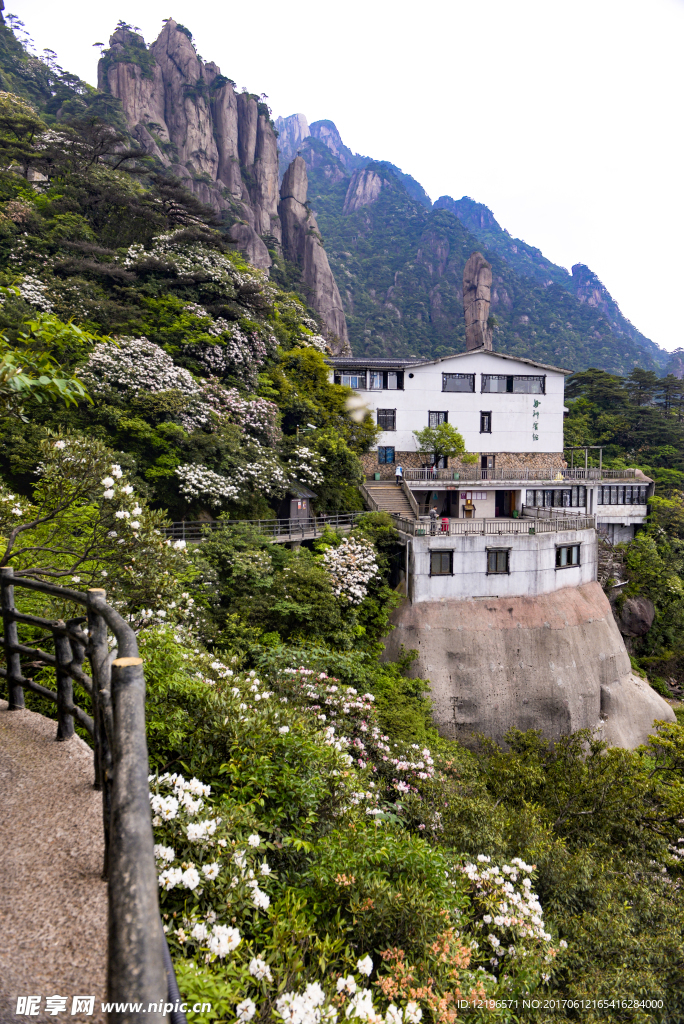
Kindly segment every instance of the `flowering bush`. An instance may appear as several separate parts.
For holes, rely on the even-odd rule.
[[[19,286],[19,292],[22,299],[30,304],[35,306],[45,312],[52,312],[54,307],[48,296],[48,286],[41,281],[38,277],[30,274],[25,274]]]
[[[366,596],[368,584],[378,571],[374,550],[370,542],[362,538],[344,538],[339,546],[329,548],[323,555],[324,564],[331,578],[334,593],[352,604],[360,604]]]
[[[214,507],[219,507],[223,504],[236,499],[239,493],[239,487],[223,476],[199,464],[187,464],[176,467],[175,473],[179,480],[179,489],[184,496],[191,500],[204,500]]]
[[[322,483],[324,476],[322,467],[327,460],[315,450],[302,445],[296,445],[289,455],[288,470],[292,479],[311,486],[316,486]]]
[[[102,395],[112,390],[124,396],[142,391],[157,392],[175,389],[186,395],[195,395],[199,389],[197,384],[187,370],[176,366],[171,358],[158,346],[144,338],[120,338],[115,342],[102,342],[96,346],[80,375],[86,385],[94,395]]]

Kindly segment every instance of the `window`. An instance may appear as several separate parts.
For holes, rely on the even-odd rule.
[[[371,390],[382,390],[384,381],[383,380],[384,376],[382,372],[374,371],[370,371],[370,386],[369,384]]]
[[[491,548],[487,550],[487,575],[492,574],[510,574],[509,563],[510,549],[505,549]]]
[[[448,411],[429,411],[429,427],[434,428],[440,425],[440,424],[448,422]]]
[[[526,490],[526,504],[531,507],[568,508],[586,507],[586,486],[576,486],[561,490]]]
[[[453,552],[449,551],[432,551],[430,554],[430,575],[435,576],[452,575],[453,571]]]
[[[545,394],[545,376],[499,375],[490,375],[482,374],[481,381],[481,393],[488,393]]]
[[[442,388],[443,392],[474,392],[475,388],[475,374],[442,373]]]
[[[647,486],[603,486],[598,488],[598,505],[626,505],[635,504],[645,505],[647,502]]]
[[[395,448],[392,446],[380,446],[378,449],[378,464],[394,464],[395,460]]]
[[[495,470],[495,455],[481,455],[481,470]]]
[[[356,390],[365,390],[367,386],[366,381],[366,373],[365,369],[350,369],[345,372],[335,372],[334,377],[334,383],[350,387]]]
[[[580,557],[580,544],[568,545],[556,547],[556,568],[565,568],[579,565]]]
[[[384,431],[396,431],[396,409],[377,409],[377,425]]]
[[[486,412],[480,412],[480,433],[492,433],[491,418],[491,411]]]

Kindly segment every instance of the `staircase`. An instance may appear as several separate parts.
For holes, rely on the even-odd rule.
[[[361,488],[361,492],[373,510],[383,511],[400,516],[407,519],[415,520],[416,516],[407,497],[402,488],[392,481],[367,481]]]

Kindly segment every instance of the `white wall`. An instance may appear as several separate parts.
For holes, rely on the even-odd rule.
[[[398,451],[416,451],[416,440],[412,432],[428,426],[428,411],[448,411],[448,421],[460,431],[470,452],[562,452],[563,446],[564,375],[560,373],[543,369],[489,352],[481,351],[462,355],[426,365],[409,367],[404,371],[404,391],[360,391],[376,420],[376,409],[396,409],[396,431],[381,434],[377,445],[394,447]],[[481,393],[481,373],[489,374],[534,376],[546,375],[546,394],[538,395]],[[471,373],[475,375],[475,393],[442,392],[442,373]],[[480,411],[492,411],[492,433],[480,434]],[[533,411],[539,411],[539,418],[533,417]],[[535,422],[539,424],[538,430],[532,429]],[[359,359],[358,365],[363,366],[363,359]]]
[[[595,581],[597,574],[597,537],[593,529],[528,535],[512,534],[490,535],[432,536],[411,538],[409,593],[413,602],[482,597],[533,596]],[[510,548],[510,574],[487,574],[487,548]],[[453,576],[430,576],[430,554],[432,550],[453,551]],[[580,544],[580,565],[556,570],[556,547],[561,544]]]

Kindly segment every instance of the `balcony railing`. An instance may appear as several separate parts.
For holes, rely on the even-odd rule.
[[[415,536],[443,536],[482,535],[493,536],[517,534],[524,535],[591,529],[595,529],[596,524],[594,516],[575,515],[559,516],[535,520],[527,518],[509,519],[456,519],[429,521],[415,521],[396,515],[392,516],[399,532]]]
[[[211,531],[221,527],[250,527],[274,541],[283,541],[315,538],[321,535],[327,527],[343,530],[352,529],[357,520],[366,513],[319,513],[317,517],[289,519],[257,520],[223,520],[174,522],[164,530],[166,536],[173,541],[183,540],[187,543],[199,543]]]
[[[464,467],[457,469],[407,469],[403,471],[405,480],[410,483],[419,482],[458,482],[462,483],[492,481],[526,481],[561,483],[568,481],[635,480],[637,472],[634,468],[624,469],[600,469],[596,467],[576,469],[534,469],[526,467],[489,469],[482,469],[475,467]]]

